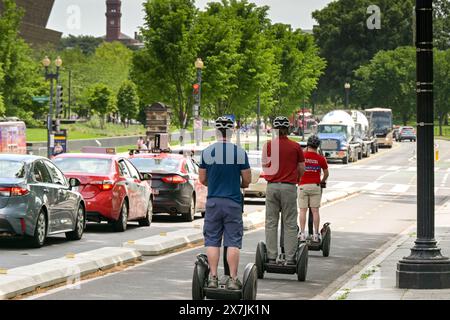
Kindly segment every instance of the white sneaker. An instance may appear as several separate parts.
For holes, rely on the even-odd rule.
[[[301,242],[305,242],[306,241],[306,237],[305,233],[299,232],[298,237],[298,238]]]
[[[321,236],[318,232],[317,234],[314,234],[313,237],[312,241],[315,242],[320,242],[321,240]]]

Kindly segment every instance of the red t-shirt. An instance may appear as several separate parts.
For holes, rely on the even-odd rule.
[[[298,180],[298,164],[305,161],[305,159],[302,148],[298,143],[291,140],[286,137],[281,137],[268,142],[264,147],[262,158],[263,169],[265,178],[268,182],[277,183],[276,182],[297,184]]]
[[[325,157],[321,156],[321,155],[314,152],[304,152],[305,160],[305,173],[302,178],[299,184],[301,185],[308,184],[320,184],[321,180],[321,171],[329,168]]]

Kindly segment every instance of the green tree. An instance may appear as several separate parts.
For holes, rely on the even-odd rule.
[[[136,85],[130,81],[125,81],[119,90],[117,97],[117,108],[122,118],[124,125],[128,127],[130,119],[134,119],[138,116],[139,110],[139,99]]]
[[[74,48],[80,49],[83,53],[87,55],[94,54],[97,48],[103,43],[103,39],[91,36],[83,36],[85,35],[78,36],[70,35],[67,37],[62,38],[58,50],[62,51],[66,49],[76,49]]]
[[[186,128],[189,114],[191,110],[192,96],[192,84],[195,77],[194,63],[197,57],[196,50],[196,38],[194,34],[194,28],[197,9],[193,0],[148,0],[144,5],[146,14],[145,25],[142,29],[143,39],[146,45],[145,49],[136,53],[133,61],[132,80],[139,86],[139,93],[144,105],[159,101],[163,101],[172,107],[175,117],[174,122],[181,128]]]
[[[413,45],[413,21],[412,17],[414,0],[380,0],[375,2],[381,8],[381,29],[369,30],[366,22],[369,17],[367,13],[367,8],[375,3],[371,0],[339,0],[330,3],[323,10],[313,12],[313,18],[319,23],[314,28],[314,35],[321,50],[321,56],[327,60],[327,69],[319,84],[318,99],[325,102],[329,97],[335,104],[344,97],[344,83],[351,82],[355,70],[370,61],[379,50],[393,50],[400,46]]]
[[[370,63],[359,68],[355,73],[356,80],[354,86],[354,95],[362,107],[392,107],[395,118],[402,121],[405,126],[415,112],[416,108],[416,52],[414,47],[401,47],[390,51],[381,51],[377,53]]]
[[[443,134],[442,127],[447,117],[450,112],[450,49],[445,51],[441,51],[435,50],[435,65],[434,69],[435,97],[435,106],[436,114],[439,124],[439,135],[442,136]]]
[[[434,13],[435,17],[434,24],[435,44],[438,49],[442,50],[446,50],[450,48],[450,2],[447,0],[433,0],[434,9]]]
[[[101,128],[104,129],[105,119],[106,115],[115,111],[114,99],[112,90],[106,85],[102,84],[96,84],[89,88],[89,94],[87,99],[92,111],[100,117],[101,121]]]

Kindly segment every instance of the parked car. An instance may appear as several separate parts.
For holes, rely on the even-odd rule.
[[[398,137],[398,141],[401,142],[405,140],[414,141],[414,143],[417,139],[415,129],[412,127],[401,127],[399,130]]]
[[[87,220],[100,223],[106,221],[111,224],[116,232],[124,232],[127,228],[128,221],[137,221],[141,227],[150,227],[152,220],[152,195],[150,182],[151,176],[147,174],[140,174],[136,168],[124,157],[112,154],[81,153],[83,154],[65,154],[55,157],[53,161],[64,173],[67,177],[79,179],[81,183],[80,191],[86,202]]]
[[[261,159],[262,153],[260,152],[249,152],[248,155],[252,175],[252,179],[251,183],[247,189],[245,189],[245,196],[264,198],[266,196],[267,186],[267,181],[265,180],[262,168],[262,157]]]
[[[75,189],[80,185],[80,181],[72,178],[68,180],[64,175],[55,165],[45,158],[35,156],[17,155],[0,155],[0,235],[9,236],[18,236],[27,238],[31,246],[38,248],[44,245],[47,236],[65,233],[67,240],[80,240],[84,233],[86,217],[85,208],[85,203],[82,197]]]
[[[153,210],[155,214],[168,213],[172,215],[182,215],[185,221],[193,221],[197,212],[204,214],[206,210],[207,188],[199,182],[199,169],[197,163],[189,156],[170,153],[151,154],[153,153],[130,155],[130,162],[134,164],[141,173],[147,173],[152,175],[152,186],[154,194],[154,206]]]

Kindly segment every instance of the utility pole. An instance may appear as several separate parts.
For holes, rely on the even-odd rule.
[[[257,151],[261,150],[260,149],[260,127],[261,121],[260,116],[261,112],[260,99],[260,88],[258,93],[257,110],[257,123],[256,127],[257,143]]]
[[[415,289],[445,289],[450,288],[450,260],[442,255],[435,239],[435,205],[434,182],[434,110],[433,33],[433,0],[416,0],[416,35],[417,77],[416,85],[417,101],[417,238],[409,256],[399,261],[397,265],[397,284],[398,288]]]

